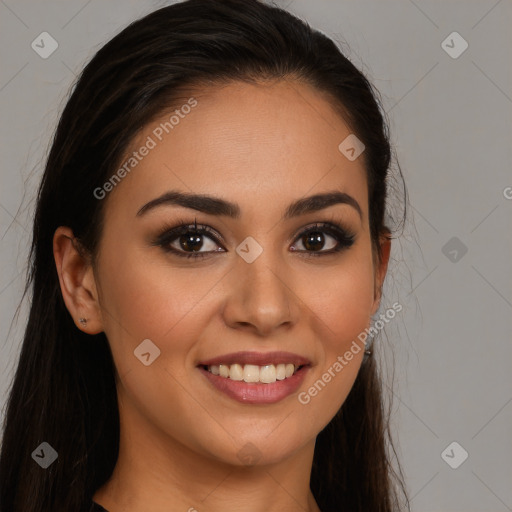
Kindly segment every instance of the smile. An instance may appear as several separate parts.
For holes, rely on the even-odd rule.
[[[290,363],[284,364],[270,364],[261,366],[250,364],[243,365],[237,363],[229,365],[223,364],[217,365],[203,366],[206,370],[213,374],[224,378],[228,378],[235,381],[243,381],[247,383],[263,383],[268,384],[284,380],[291,377],[301,366]]]

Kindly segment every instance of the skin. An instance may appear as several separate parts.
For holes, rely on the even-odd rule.
[[[238,83],[193,92],[198,104],[106,197],[106,219],[96,267],[78,253],[71,229],[61,226],[54,235],[54,254],[64,300],[78,328],[93,335],[104,330],[110,344],[116,366],[121,428],[120,453],[112,478],[94,494],[94,500],[111,512],[190,510],[217,512],[247,510],[252,512],[319,511],[309,485],[316,436],[336,414],[352,387],[362,360],[363,349],[306,405],[299,403],[296,393],[272,405],[241,404],[214,389],[195,367],[201,360],[236,351],[290,351],[310,358],[312,366],[298,392],[307,391],[349,348],[377,311],[390,251],[390,240],[382,240],[383,260],[378,264],[371,246],[368,213],[368,191],[363,156],[349,162],[337,147],[351,132],[325,96],[309,86],[288,81],[254,85]],[[220,245],[204,235],[202,252],[225,248],[198,261],[171,255],[150,243],[169,225],[179,225],[178,219],[211,227],[223,237]],[[165,205],[136,218],[138,209],[170,189],[211,195],[238,203],[242,211],[239,219],[209,215],[180,206]],[[354,245],[337,253],[307,259],[300,232],[312,223],[338,222],[355,233]],[[333,190],[349,193],[360,205],[362,218],[351,205],[339,204],[287,220],[280,219],[289,204],[302,197]],[[152,340],[162,353],[150,366],[143,365],[132,353],[144,338]],[[249,235],[264,249],[255,262],[248,264],[234,250]],[[254,466],[245,466],[236,454],[250,441],[260,457]],[[140,147],[164,117],[140,131],[129,152]],[[322,252],[337,244],[326,232]],[[186,251],[176,238],[172,247]],[[78,322],[80,317],[88,318],[85,327]],[[291,245],[304,253],[292,252]]]

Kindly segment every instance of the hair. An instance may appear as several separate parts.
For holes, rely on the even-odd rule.
[[[175,106],[180,95],[194,87],[207,87],[239,81],[256,84],[268,80],[288,80],[309,85],[325,95],[365,146],[364,160],[368,186],[370,230],[374,255],[381,260],[379,236],[391,236],[385,221],[391,152],[387,122],[376,90],[331,39],[283,9],[255,0],[190,0],[158,9],[126,27],[95,54],[74,83],[53,138],[37,196],[27,276],[22,300],[30,289],[32,299],[20,354],[6,405],[0,461],[0,507],[3,512],[85,511],[93,495],[110,477],[118,457],[120,428],[113,356],[104,332],[91,336],[77,329],[63,301],[52,249],[53,234],[59,226],[69,226],[94,265],[103,228],[104,201],[99,201],[92,192],[110,178],[136,134],[160,115]],[[388,512],[401,509],[403,498],[409,506],[399,462],[395,470],[391,451],[396,455],[389,425],[389,411],[385,407],[380,373],[374,357],[365,357],[349,395],[333,419],[317,436],[310,485],[321,511],[357,511]],[[31,453],[45,440],[58,452],[58,459],[44,471],[32,460]]]

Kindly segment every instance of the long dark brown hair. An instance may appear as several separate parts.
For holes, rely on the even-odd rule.
[[[21,353],[6,406],[0,461],[0,507],[2,512],[45,512],[86,510],[95,491],[109,479],[117,460],[119,444],[119,419],[113,358],[104,332],[92,337],[77,329],[63,301],[52,250],[52,238],[58,226],[68,226],[94,260],[102,232],[104,201],[99,201],[92,192],[111,177],[137,132],[174,105],[187,87],[214,85],[234,81],[254,82],[286,78],[308,84],[323,92],[365,146],[364,154],[368,185],[370,230],[374,255],[381,260],[379,237],[386,232],[388,181],[392,155],[386,118],[377,91],[332,40],[282,9],[254,0],[190,0],[159,9],[129,25],[99,50],[78,77],[58,123],[38,193],[27,279],[23,299],[30,290],[31,302]],[[409,506],[399,465],[393,462],[395,451],[389,430],[389,408],[384,406],[381,377],[374,356],[365,358],[352,390],[338,413],[317,437],[310,486],[322,512],[392,512]],[[42,442],[48,442],[58,453],[58,459],[44,470],[30,456]]]

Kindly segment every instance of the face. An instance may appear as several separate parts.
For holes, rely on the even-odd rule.
[[[368,194],[363,155],[351,162],[337,147],[352,132],[323,95],[305,85],[285,81],[261,86],[237,83],[193,93],[197,105],[181,109],[167,133],[159,124],[169,120],[168,114],[143,129],[128,152],[139,151],[140,160],[105,197],[105,224],[94,274],[93,296],[97,301],[97,321],[109,340],[116,366],[119,401],[125,415],[160,439],[172,440],[200,455],[240,466],[246,457],[258,459],[260,464],[280,461],[313,440],[337,412],[350,391],[362,361],[364,346],[358,340],[379,305],[375,290],[382,281],[386,265],[375,266],[369,230]],[[226,393],[213,383],[229,380],[206,372],[199,364],[221,357],[217,363],[269,362],[276,351],[290,353],[273,361],[281,365],[299,355],[305,365],[290,378],[270,383],[249,383],[232,379]],[[169,192],[206,195],[232,204],[230,209],[217,202],[152,201]],[[263,353],[263,359],[251,360],[229,355],[238,352]],[[339,193],[328,201],[303,201],[310,196]],[[263,372],[273,380],[271,366]],[[190,226],[183,231],[171,231],[182,225]]]

